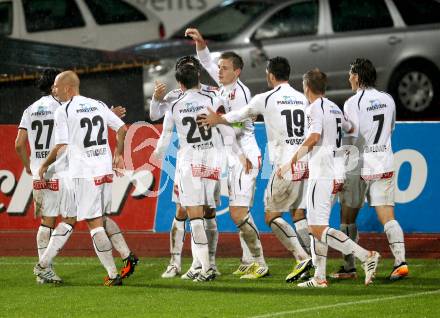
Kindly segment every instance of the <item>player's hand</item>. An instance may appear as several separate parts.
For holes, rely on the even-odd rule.
[[[125,165],[124,160],[122,155],[115,155],[113,159],[113,169],[115,172],[116,176],[122,176],[124,175]]]
[[[205,44],[205,41],[198,29],[194,28],[187,28],[185,32],[185,36],[188,37],[192,38],[194,41],[200,44]]]
[[[155,85],[154,92],[153,96],[156,101],[163,101],[164,98],[166,93],[166,84],[158,81],[155,81]]]
[[[222,123],[222,117],[211,109],[209,106],[207,109],[208,110],[208,114],[203,114],[199,115],[197,120],[197,124],[202,127],[211,127]]]
[[[159,168],[161,165],[163,157],[159,152],[155,150],[151,155],[149,161],[152,164],[156,167]]]
[[[278,178],[282,179],[285,174],[292,168],[291,162],[289,160],[289,162],[283,165],[279,168],[277,169],[276,173],[278,177]]]
[[[32,173],[29,165],[28,163],[25,167],[25,170],[28,175],[32,175]]]
[[[121,118],[125,117],[126,113],[126,108],[122,106],[113,106],[112,105],[111,110],[114,114],[120,118]]]
[[[253,168],[252,162],[247,158],[243,155],[241,155],[240,158],[240,160],[245,170],[245,174],[249,174]]]
[[[43,164],[40,168],[38,173],[39,175],[40,180],[42,181],[46,180],[44,178],[44,174],[47,172],[48,168],[49,167]]]

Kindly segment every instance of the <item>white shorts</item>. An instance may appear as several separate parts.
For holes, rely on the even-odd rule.
[[[264,197],[265,209],[266,211],[275,212],[284,212],[294,210],[300,208],[304,206],[303,194],[307,186],[306,180],[302,180],[294,181],[288,180],[277,177],[276,173],[276,169],[274,169],[269,180],[266,188]]]
[[[344,185],[343,190],[340,195],[340,200],[342,204],[352,208],[362,208],[363,205],[366,198],[370,206],[383,206],[387,205],[391,206],[395,205],[395,173],[387,173],[380,176],[367,180],[362,179],[360,175],[347,175]]]
[[[77,210],[77,221],[92,219],[100,217],[111,212],[111,199],[113,175],[108,175],[103,177],[93,178],[79,178],[73,179],[75,194],[75,199]]]
[[[216,207],[216,197],[219,198],[220,188],[220,183],[219,179],[220,175],[220,171],[216,172],[216,176],[208,177],[204,177],[194,176],[194,167],[192,167],[190,163],[181,163],[178,167],[178,172],[179,176],[177,177],[178,183],[177,185],[178,189],[178,197],[182,207],[201,206],[205,206]]]
[[[307,196],[307,221],[309,225],[328,225],[330,216],[331,209],[335,200],[335,196],[334,181],[327,179],[309,179],[308,183]]]
[[[35,211],[35,216],[56,217],[60,215],[63,217],[76,217],[76,207],[74,199],[74,193],[72,180],[67,178],[61,178],[59,179],[53,179],[42,182],[39,180],[33,180],[33,192]]]
[[[256,179],[259,171],[257,168],[253,169],[246,175],[243,165],[239,160],[234,158],[235,159],[230,164],[228,168],[228,175],[227,180],[229,196],[229,206],[252,207],[253,203],[256,184]]]

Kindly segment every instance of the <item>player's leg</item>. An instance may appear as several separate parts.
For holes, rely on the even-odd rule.
[[[55,227],[56,219],[56,217],[42,216],[41,218],[41,222],[37,232],[36,239],[39,258],[40,260],[43,255],[45,251],[48,246],[52,233]]]
[[[176,215],[174,219],[171,227],[170,236],[170,248],[171,258],[168,266],[164,273],[162,274],[162,278],[170,278],[175,277],[180,274],[181,270],[181,266],[182,252],[185,235],[185,224],[187,217],[185,209],[181,207],[180,203],[176,203]]]
[[[208,244],[209,258],[210,268],[216,272],[216,276],[220,274],[217,269],[216,262],[216,254],[219,234],[218,231],[216,219],[216,209],[208,206],[204,206],[204,225],[206,233]]]

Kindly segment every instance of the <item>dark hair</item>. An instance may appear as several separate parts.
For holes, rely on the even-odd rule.
[[[317,68],[316,68],[306,72],[303,76],[303,80],[309,89],[315,94],[325,94],[327,83],[327,75],[321,71]]]
[[[273,74],[276,80],[281,81],[287,81],[289,80],[290,72],[290,66],[288,61],[286,58],[277,56],[277,57],[272,58],[267,62],[267,66],[266,68],[268,72],[269,73]]]
[[[242,70],[244,66],[243,59],[239,55],[234,52],[230,51],[226,52],[225,52],[220,55],[220,59],[230,59],[232,62],[233,68],[234,70],[238,69]]]
[[[198,86],[199,82],[199,73],[196,67],[190,64],[185,64],[180,67],[176,70],[175,76],[176,80],[183,85],[186,89],[190,89],[195,87]]]
[[[177,70],[177,69],[186,64],[191,64],[195,66],[200,72],[202,68],[202,67],[199,61],[196,57],[189,55],[188,56],[184,56],[179,58],[176,63],[175,68],[176,72]]]
[[[47,68],[42,71],[42,72],[37,80],[36,84],[38,88],[43,94],[47,95],[51,94],[52,88],[55,78],[60,72],[59,70],[52,68]]]
[[[357,74],[358,78],[359,86],[367,88],[375,86],[376,78],[377,77],[376,70],[373,64],[370,60],[363,58],[356,58],[355,61],[350,64],[350,70],[353,74]]]

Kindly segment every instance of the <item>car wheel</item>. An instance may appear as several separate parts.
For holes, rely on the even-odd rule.
[[[436,81],[436,71],[423,65],[418,66],[414,65],[407,65],[399,69],[394,73],[390,82],[390,92],[395,99],[397,110],[397,114],[405,117],[425,115],[433,112],[434,105],[437,106],[439,99],[439,89],[438,78]]]

